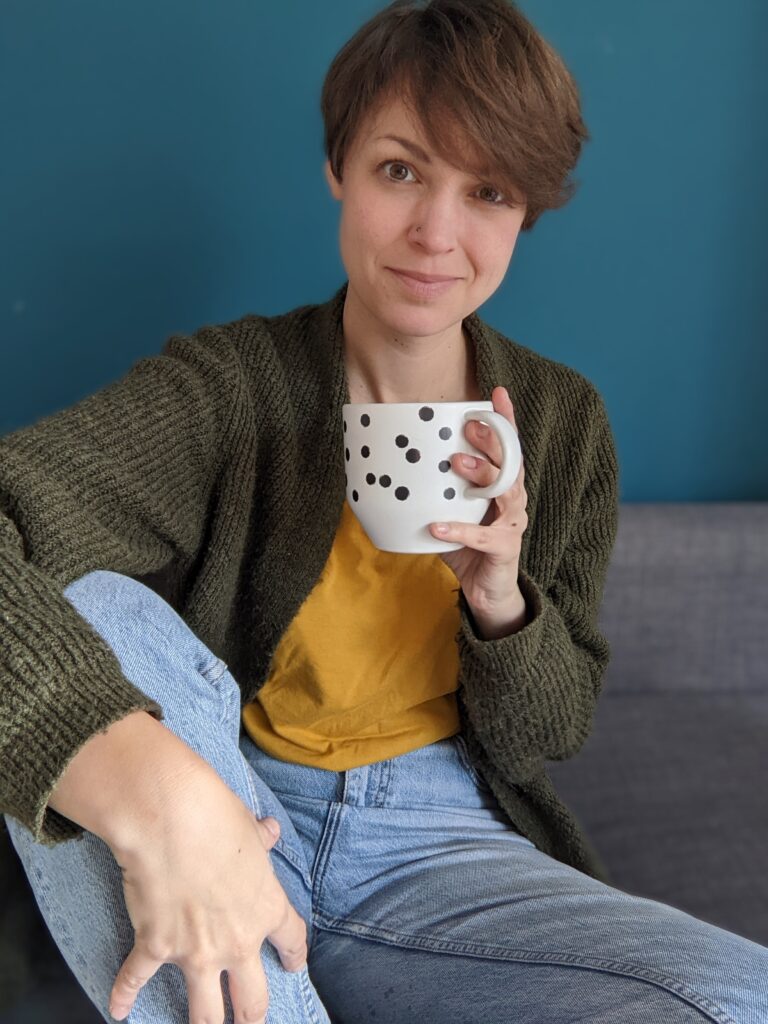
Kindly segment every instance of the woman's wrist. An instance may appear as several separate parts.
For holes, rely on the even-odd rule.
[[[101,838],[116,853],[127,856],[142,846],[168,813],[173,801],[188,789],[191,778],[204,772],[213,774],[209,766],[162,724],[145,711],[137,711],[114,723],[106,730],[90,738],[73,758],[54,789],[48,803],[51,808]]]
[[[467,604],[471,612],[474,628],[478,637],[483,640],[491,640],[500,639],[513,634],[522,629],[529,620],[528,608],[519,587],[504,607],[496,607],[485,610],[478,610]]]

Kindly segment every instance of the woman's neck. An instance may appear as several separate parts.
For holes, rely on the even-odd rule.
[[[347,364],[346,371],[350,402],[355,403],[409,402],[441,402],[482,401],[483,397],[473,377],[466,376],[461,380],[455,382],[426,380],[423,384],[411,381],[407,390],[398,391],[383,384],[372,382],[359,374]]]
[[[351,402],[360,403],[370,402],[475,401],[483,400],[476,381],[473,346],[465,330],[457,324],[455,334],[439,339],[425,339],[423,346],[394,338],[378,338],[350,315],[345,304],[343,325],[345,369]]]

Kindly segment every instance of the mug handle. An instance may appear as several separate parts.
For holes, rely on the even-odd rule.
[[[502,415],[494,410],[470,410],[464,413],[464,422],[471,420],[480,420],[488,424],[499,440],[502,450],[502,463],[498,477],[494,483],[482,488],[470,486],[464,489],[464,497],[495,498],[508,490],[514,483],[518,475],[522,461],[522,453],[518,435],[513,425]]]

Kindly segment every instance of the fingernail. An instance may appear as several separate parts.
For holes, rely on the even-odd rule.
[[[485,437],[488,433],[488,427],[483,424],[479,424],[477,430],[478,436]]]
[[[279,824],[273,819],[266,818],[263,822],[266,827],[269,831],[273,837],[278,838],[280,833]]]
[[[438,533],[447,533],[449,528],[447,524],[441,523],[437,523],[439,524],[435,524],[435,528]]]
[[[473,468],[477,466],[477,461],[474,457],[466,455],[461,455],[461,461],[464,466],[469,468]]]

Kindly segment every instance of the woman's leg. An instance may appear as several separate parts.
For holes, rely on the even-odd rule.
[[[239,750],[240,693],[231,675],[162,598],[132,579],[110,572],[95,571],[72,583],[64,594],[114,650],[127,677],[164,708],[164,724],[202,756],[257,817],[274,816],[281,825],[281,836],[270,854],[274,870],[291,903],[310,928],[309,876],[303,850],[288,815],[274,794],[246,763]],[[105,1020],[109,1020],[108,999],[116,975],[133,944],[133,930],[125,908],[120,871],[107,845],[90,833],[51,848],[35,843],[28,830],[7,816],[9,831],[48,927],[74,974]],[[305,970],[296,974],[285,970],[269,941],[263,942],[262,957],[270,998],[268,1020],[288,1024],[329,1021]],[[128,1019],[134,1024],[188,1024],[185,980],[179,968],[166,963],[143,988]],[[228,1022],[232,1019],[231,1005],[225,990]]]
[[[383,762],[345,772],[344,791],[328,816],[313,872],[316,937],[308,962],[316,987],[336,1024],[373,1020],[378,1024],[415,1020],[427,1024],[453,1020],[475,1024],[513,1021],[517,1024],[619,1024],[701,1024],[764,1024],[768,1019],[768,949],[667,906],[613,889],[541,853],[506,824],[484,782],[473,774],[460,739],[453,739]],[[302,834],[303,796],[280,792],[281,799]]]

